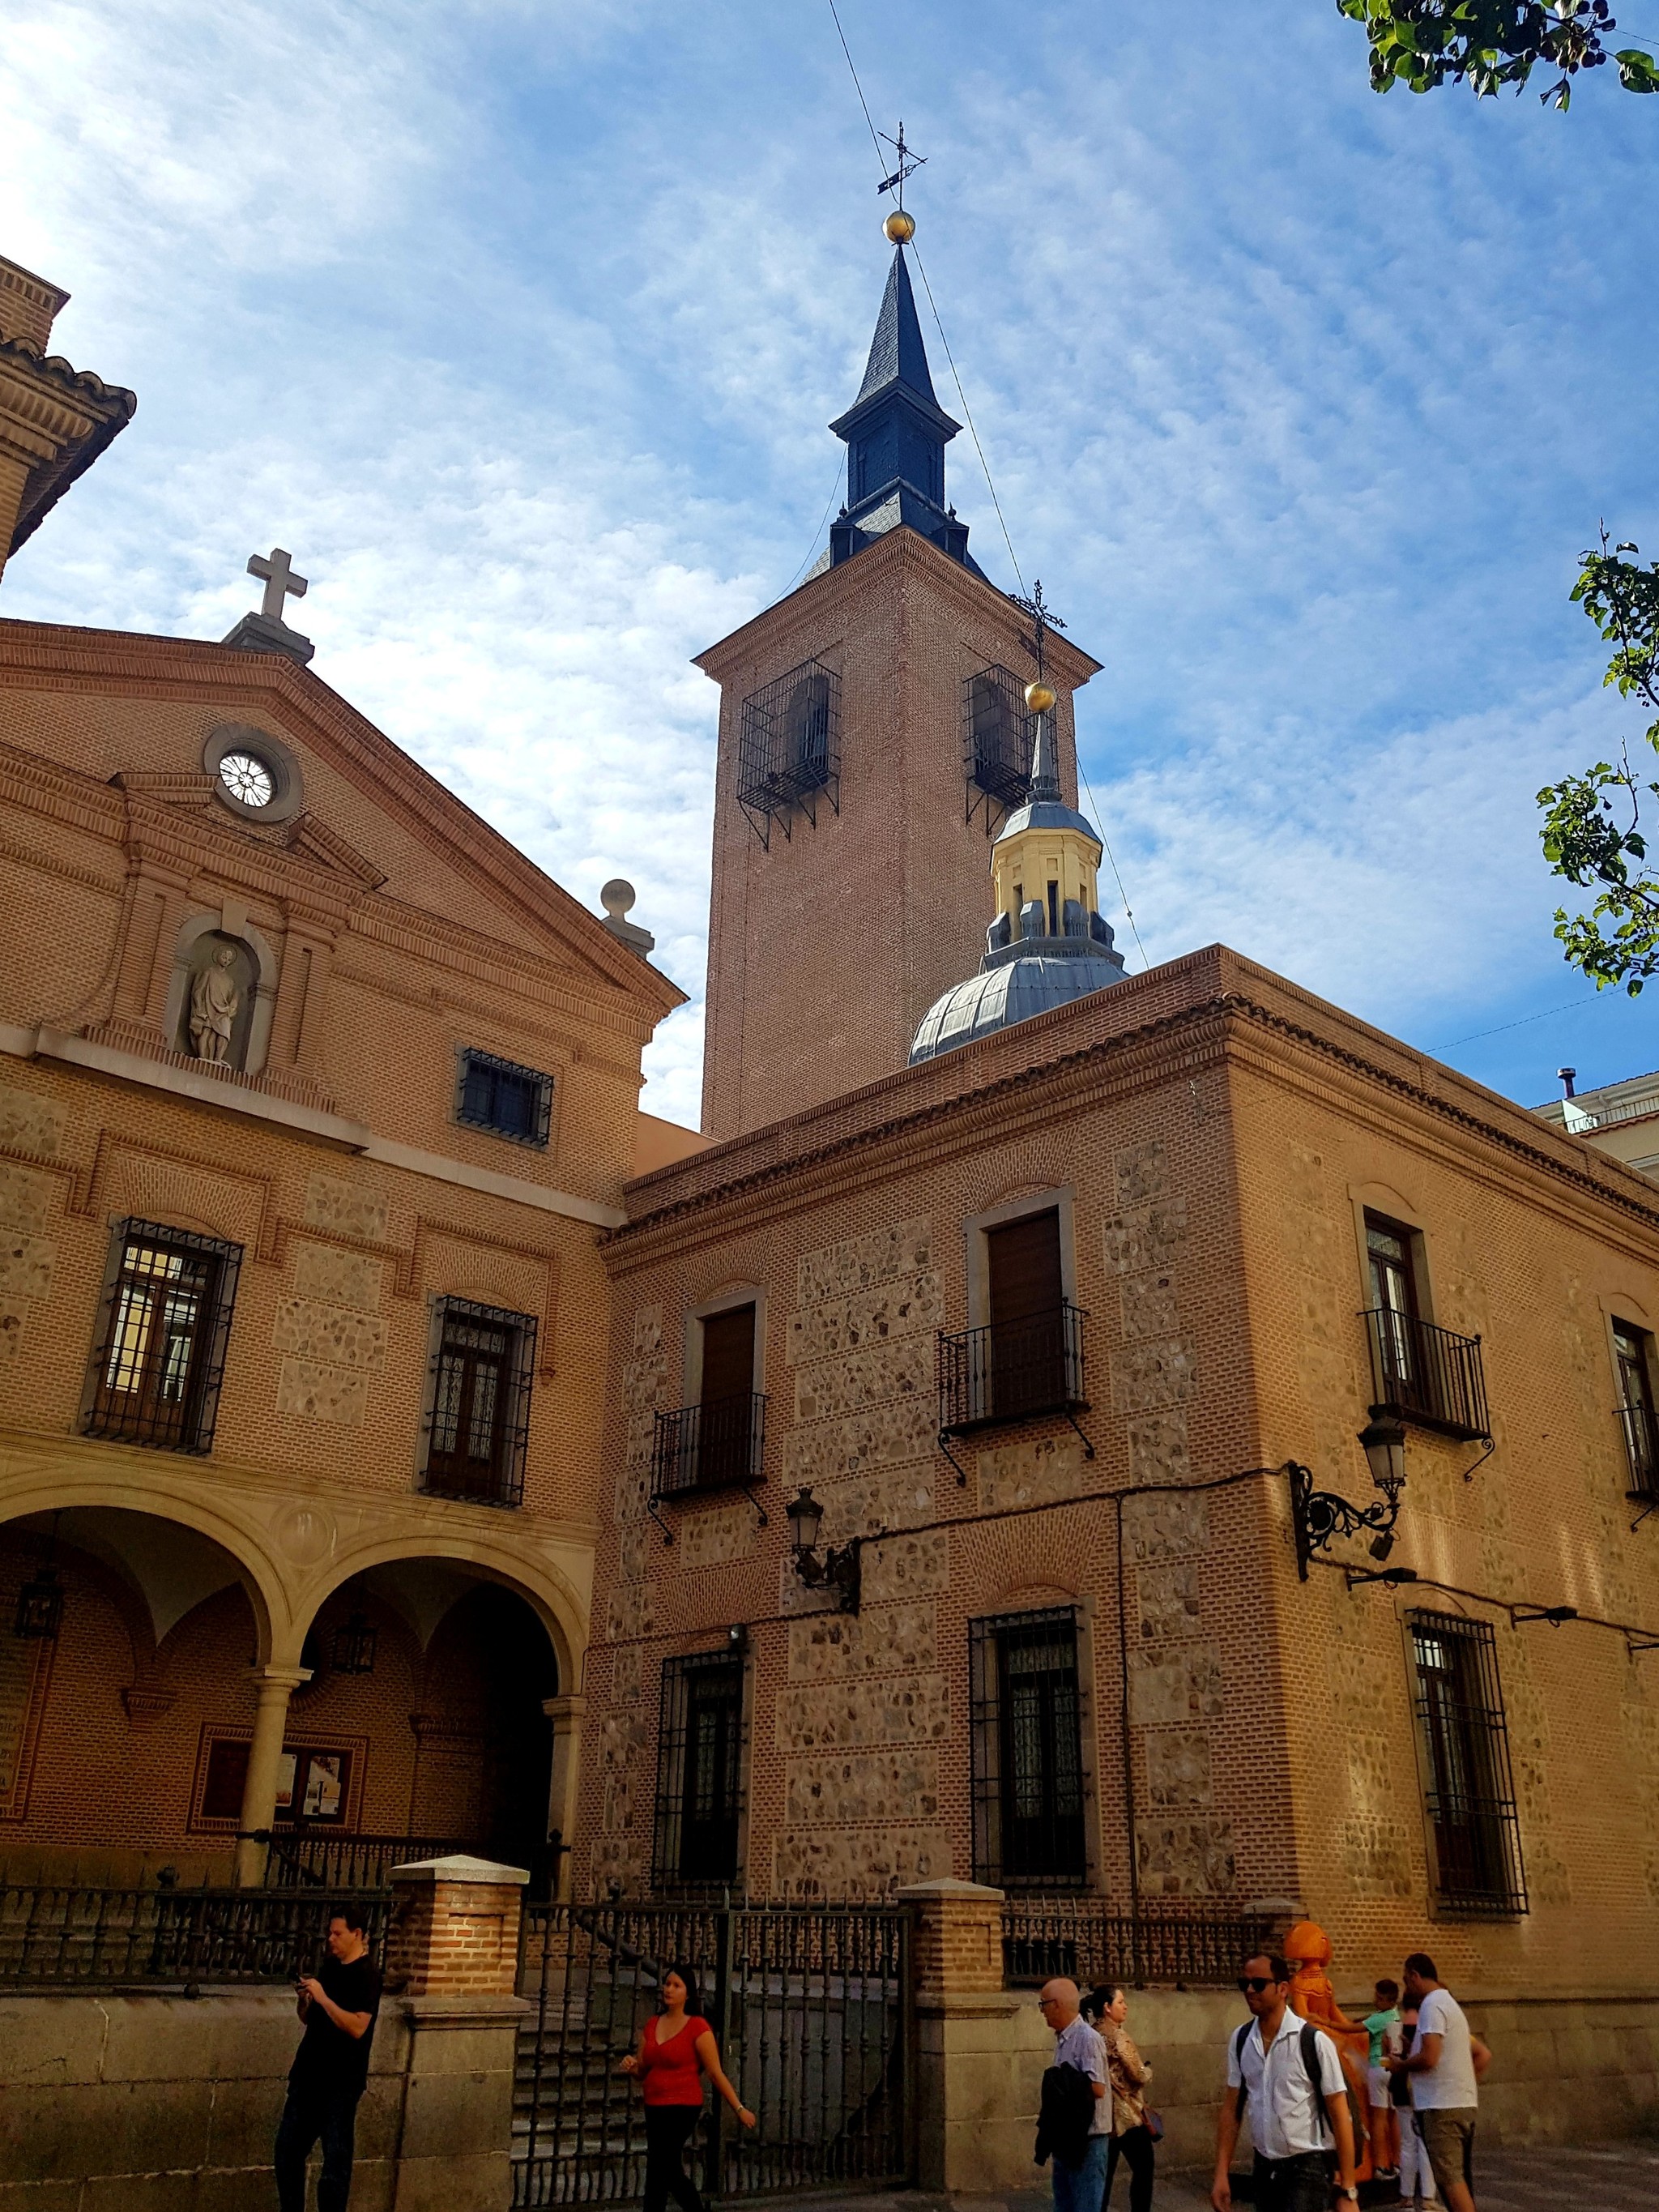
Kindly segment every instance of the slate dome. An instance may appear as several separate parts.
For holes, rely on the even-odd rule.
[[[932,1006],[921,1022],[908,1056],[912,1066],[1123,980],[1123,959],[1114,951],[1091,944],[1087,951],[1031,952],[985,969],[948,989]]]

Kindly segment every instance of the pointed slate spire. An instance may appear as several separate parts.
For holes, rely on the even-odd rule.
[[[864,378],[855,404],[860,404],[891,384],[905,384],[937,409],[938,405],[902,245],[896,248],[877,322]]]
[[[848,447],[847,504],[830,532],[831,564],[845,561],[876,538],[901,525],[915,530],[958,561],[966,562],[968,531],[945,501],[945,447],[961,426],[939,406],[933,386],[902,242],[895,249],[860,392],[852,407],[830,426]]]

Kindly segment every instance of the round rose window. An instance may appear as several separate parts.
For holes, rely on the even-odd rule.
[[[264,762],[249,751],[237,750],[225,753],[219,764],[218,774],[227,793],[243,805],[261,810],[271,805],[276,790],[272,772]]]

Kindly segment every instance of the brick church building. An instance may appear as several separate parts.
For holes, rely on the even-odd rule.
[[[1095,897],[1100,842],[1077,806],[1073,699],[1098,664],[1033,621],[976,566],[943,485],[951,421],[934,395],[900,245],[857,401],[833,427],[848,445],[848,503],[805,583],[701,658],[720,686],[703,1150],[631,1182],[603,1254],[611,1290],[610,1385],[575,1879],[593,1894],[858,1899],[950,1876],[1029,1902],[1031,1927],[1085,1925],[1092,1910],[1162,1920],[1317,1918],[1354,1985],[1427,1942],[1454,1984],[1495,2000],[1534,1991],[1619,2033],[1618,2069],[1653,2090],[1659,1894],[1659,1519],[1652,1365],[1659,1321],[1659,1193],[1622,1163],[1218,945],[1127,975]]]

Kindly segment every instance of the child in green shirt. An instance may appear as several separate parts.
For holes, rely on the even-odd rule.
[[[1391,2179],[1398,2173],[1400,2158],[1398,2118],[1391,2098],[1389,2076],[1383,2063],[1385,2038],[1400,2026],[1399,1985],[1395,1981],[1384,1978],[1375,1984],[1376,2009],[1363,2021],[1370,2038],[1368,2077],[1370,2109],[1370,2118],[1373,2168],[1378,2179]]]

